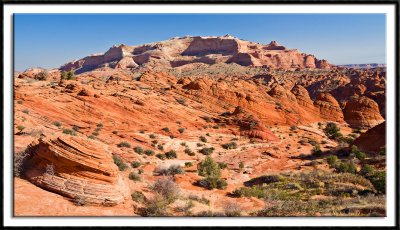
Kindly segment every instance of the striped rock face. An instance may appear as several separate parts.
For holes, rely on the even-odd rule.
[[[28,165],[25,175],[32,183],[45,189],[59,194],[68,198],[84,200],[85,203],[107,205],[111,206],[123,202],[128,195],[127,187],[118,173],[118,168],[113,162],[111,154],[104,145],[96,141],[72,136],[63,135],[53,139],[48,138],[40,139],[27,165]]]

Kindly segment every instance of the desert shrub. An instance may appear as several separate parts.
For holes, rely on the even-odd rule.
[[[153,156],[155,153],[153,150],[149,149],[147,150],[146,151],[145,149],[144,154],[148,156]]]
[[[30,154],[30,149],[28,148],[23,151],[18,153],[14,153],[13,172],[14,176],[16,177],[20,177],[23,175],[24,171],[24,166],[27,159],[29,158]]]
[[[192,200],[187,201],[183,206],[179,206],[174,209],[178,212],[183,212],[184,214],[184,216],[191,216],[192,214],[191,209],[195,206]]]
[[[192,167],[193,165],[193,163],[191,162],[185,162],[185,167]]]
[[[120,171],[123,171],[128,168],[128,165],[124,163],[122,159],[119,157],[115,155],[113,155],[113,158],[112,156],[114,162],[118,167]]]
[[[196,201],[203,204],[210,205],[211,201],[208,199],[204,197],[204,195],[201,197],[198,196],[193,194],[190,194],[188,197],[188,199]]]
[[[75,131],[77,132],[81,129],[77,126],[75,125],[71,128]]]
[[[88,139],[94,139],[97,138],[93,135],[90,135],[89,134]]]
[[[37,80],[42,81],[48,80],[47,79],[49,75],[48,71],[46,70],[42,70],[42,71],[35,75],[35,77],[33,77]]]
[[[148,136],[152,139],[155,139],[157,137],[153,134],[151,134]]]
[[[237,143],[235,142],[232,142],[228,143],[222,144],[222,147],[225,149],[236,149],[237,147]]]
[[[331,155],[327,157],[327,163],[328,163],[330,167],[334,167],[336,164],[338,160],[338,157],[335,155]]]
[[[139,169],[138,172],[138,174],[143,174],[144,172],[144,170],[143,169]]]
[[[217,163],[209,156],[208,155],[205,159],[198,164],[198,173],[200,176],[209,177],[218,177],[218,179],[221,175],[220,169],[218,163]]]
[[[132,200],[136,202],[141,203],[145,201],[145,197],[143,193],[139,191],[136,191],[132,193],[131,196]]]
[[[118,131],[112,131],[113,134],[117,135],[118,133]]]
[[[137,161],[135,161],[131,162],[132,169],[133,168],[137,168],[141,166],[141,162]]]
[[[63,129],[63,133],[69,135],[76,136],[76,132],[74,130],[68,129]]]
[[[62,125],[62,123],[58,121],[54,121],[56,122],[53,122],[53,126],[54,125],[58,127],[61,127]]]
[[[357,169],[354,163],[350,162],[342,162],[340,163],[335,166],[335,170],[340,173],[353,173],[353,174],[357,173]]]
[[[20,125],[16,127],[20,132],[24,130],[26,128],[24,126]]]
[[[210,189],[215,189],[215,188],[223,190],[224,189],[227,187],[227,183],[225,180],[218,177],[207,177],[203,179],[199,181],[198,180],[198,184],[203,187],[212,190]]]
[[[170,178],[160,178],[162,179],[158,179],[152,186],[152,190],[160,195],[164,198],[165,198],[168,203],[172,203],[174,201],[178,198],[180,193],[180,189],[178,185]]]
[[[166,151],[165,156],[169,159],[177,158],[177,154],[175,150],[171,150],[167,152]]]
[[[165,150],[164,149],[164,146],[159,144],[158,146],[157,144],[157,149],[161,151]]]
[[[188,155],[190,156],[194,156],[195,154],[191,149],[187,148],[183,151]]]
[[[141,181],[141,178],[139,174],[135,172],[130,172],[129,177],[130,180],[137,181]]]
[[[137,146],[133,148],[134,152],[139,153],[137,154],[142,154],[144,152],[143,148],[139,147],[141,146]]]
[[[162,196],[160,195],[156,195],[156,196],[152,198],[147,200],[143,209],[141,213],[141,215],[146,216],[167,216],[168,214],[167,210],[169,202]]]
[[[144,130],[140,130],[139,133],[144,134],[146,132]]]
[[[24,112],[22,113],[29,114],[29,110],[27,109],[25,109],[21,111]]]
[[[322,144],[327,144],[327,141],[326,140],[322,140],[321,143]]]
[[[185,129],[184,128],[180,128],[178,129],[179,133],[184,133]]]
[[[244,164],[245,163],[241,162],[239,164],[239,168],[241,171],[244,167]]]
[[[360,175],[366,176],[371,175],[374,171],[374,170],[371,165],[366,164],[364,165],[363,165],[359,173],[360,173]]]
[[[97,126],[98,128],[102,128],[103,126],[103,124],[102,123],[98,123]]]
[[[236,203],[228,201],[228,202],[223,205],[223,208],[225,216],[232,217],[237,217],[241,216],[241,210],[242,210],[241,206]]]
[[[156,157],[162,160],[165,160],[166,158],[165,154],[159,153],[155,155]]]
[[[92,135],[94,136],[98,136],[99,134],[99,132],[93,132]]]
[[[203,146],[205,144],[200,143],[196,143],[196,146],[199,147]]]
[[[312,151],[312,155],[316,157],[320,157],[322,154],[322,152],[319,145],[317,144],[313,147]]]
[[[61,74],[61,79],[66,80],[74,80],[75,78],[75,72],[73,68],[69,71],[62,71]]]
[[[169,128],[168,127],[165,127],[161,129],[166,132],[170,132]]]
[[[296,126],[291,126],[290,129],[290,131],[294,131],[298,129],[297,128]]]
[[[78,206],[82,206],[86,205],[86,201],[85,197],[80,196],[76,196],[73,200],[73,203]]]
[[[354,139],[350,137],[346,137],[340,136],[342,137],[338,137],[337,139],[340,143],[341,142],[349,144],[352,144],[354,141]]]
[[[369,176],[366,178],[369,179],[373,185],[376,190],[380,193],[385,194],[386,192],[386,172],[384,171],[377,171],[373,173]]]
[[[232,192],[233,195],[239,197],[249,197],[264,198],[265,196],[265,191],[259,186],[254,185],[251,187],[242,187],[237,189]]]
[[[328,122],[324,130],[325,134],[329,137],[328,138],[336,140],[341,137],[342,137],[342,134],[340,132],[340,128],[335,124],[337,123],[329,122]]]
[[[158,140],[152,140],[151,143],[155,145],[156,144],[158,143]]]
[[[171,165],[168,167],[162,166],[158,166],[154,171],[156,174],[161,175],[167,176],[172,175],[172,176],[178,174],[183,174],[185,172],[180,165]]]
[[[130,148],[131,146],[128,142],[124,141],[122,142],[121,142],[118,144],[116,145],[119,147],[125,147]]]
[[[224,169],[227,168],[227,164],[224,162],[218,162],[218,165],[220,169]]]
[[[203,136],[201,136],[199,137],[200,141],[201,141],[205,143],[207,142],[207,139]]]
[[[201,153],[205,155],[209,155],[213,153],[214,149],[213,147],[208,147],[210,148],[207,147],[205,147],[200,150],[198,151]]]
[[[356,158],[361,161],[364,161],[366,157],[366,154],[363,152],[359,151],[355,153]]]
[[[219,129],[219,126],[218,125],[214,125],[213,128],[214,129]]]

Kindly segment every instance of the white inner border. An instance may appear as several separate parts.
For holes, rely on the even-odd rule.
[[[395,226],[395,220],[395,163],[394,159],[395,151],[395,66],[395,5],[390,5],[288,5],[269,5],[265,4],[239,5],[138,5],[129,4],[123,5],[75,5],[71,4],[65,5],[22,5],[4,4],[4,11],[4,102],[4,187],[4,226],[11,226]],[[13,110],[12,105],[13,95],[12,74],[12,26],[11,22],[13,13],[382,13],[386,14],[387,96],[387,218],[377,218],[322,217],[292,218],[288,217],[274,218],[212,218],[160,218],[138,217],[134,218],[124,217],[53,217],[49,218],[43,217],[12,217],[12,194],[10,193],[12,184],[12,147],[11,138],[13,127],[11,114]]]

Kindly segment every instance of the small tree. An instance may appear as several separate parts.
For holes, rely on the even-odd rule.
[[[217,163],[209,156],[208,155],[205,159],[198,164],[198,174],[201,176],[208,177],[206,176],[213,177],[220,177],[221,175],[220,169],[218,163]]]

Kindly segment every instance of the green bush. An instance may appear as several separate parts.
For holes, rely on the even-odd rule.
[[[141,166],[141,162],[137,161],[135,161],[131,162],[132,169],[133,168],[137,168]]]
[[[341,162],[340,164],[336,165],[337,166],[335,168],[337,172],[342,173],[350,173],[354,174],[357,173],[357,169],[354,163],[350,162]]]
[[[137,146],[133,148],[134,152],[139,153],[137,154],[142,154],[144,152],[143,148],[139,147],[141,146]]]
[[[64,128],[63,133],[69,135],[76,136],[76,132],[73,130],[69,129],[65,129]]]
[[[228,143],[222,144],[222,147],[225,149],[236,149],[238,147],[236,142],[232,142]]]
[[[241,171],[244,167],[244,164],[245,163],[241,162],[239,164],[239,168]]]
[[[153,150],[149,149],[147,150],[145,150],[144,153],[145,155],[150,156],[154,155],[155,153]]]
[[[369,175],[367,179],[369,179],[375,188],[379,193],[385,194],[386,192],[386,172],[384,171],[375,171],[370,177]]]
[[[338,160],[338,157],[335,155],[331,155],[327,157],[327,162],[331,168],[335,166]]]
[[[131,146],[128,142],[124,141],[122,143],[121,141],[118,145],[117,143],[117,147],[125,147],[130,148]]]
[[[120,171],[123,171],[128,168],[128,165],[124,163],[122,159],[119,157],[115,155],[113,155],[113,158],[112,156],[114,162],[118,167]]]
[[[152,139],[155,139],[157,137],[153,134],[151,134],[148,136]]]
[[[227,183],[225,180],[218,177],[206,177],[198,182],[199,185],[203,187],[212,190],[210,189],[215,189],[215,188],[223,190],[224,189],[227,187]]]
[[[317,144],[313,147],[312,151],[312,155],[316,157],[320,157],[322,154],[322,152],[319,145]]]
[[[182,133],[180,134],[184,133],[185,129],[184,128],[180,128],[178,129],[179,133]]]
[[[17,125],[17,129],[20,131],[22,131],[26,128],[24,126],[20,125],[18,127]]]
[[[134,172],[130,172],[129,177],[130,180],[137,181],[141,181],[141,178],[139,174]]]
[[[29,110],[27,109],[25,109],[21,111],[24,112],[22,113],[29,114]]]
[[[364,176],[365,176],[365,177],[374,173],[374,170],[371,165],[366,164],[364,165],[363,165],[359,173]]]
[[[218,164],[209,156],[208,155],[205,159],[198,164],[198,173],[200,176],[209,177],[214,177],[219,178],[221,175],[220,168]]]
[[[57,121],[56,121],[52,123],[54,124],[52,125],[58,126],[56,127],[61,127],[62,125],[62,123]]]
[[[198,151],[201,153],[205,155],[209,155],[213,153],[214,149],[213,147],[207,148],[209,147],[204,147],[206,148],[202,148],[202,149]]]
[[[227,168],[227,164],[223,162],[218,162],[218,164],[221,170],[222,169],[223,169]]]
[[[164,149],[164,146],[160,144],[158,146],[157,144],[157,149],[161,151],[165,150]]]
[[[207,140],[204,136],[200,136],[199,138],[202,142],[206,143],[207,141]]]
[[[193,163],[191,162],[185,162],[185,167],[192,167],[193,165]]]
[[[168,127],[165,127],[161,129],[166,132],[170,132],[169,128]]]
[[[191,149],[187,148],[183,151],[188,155],[190,156],[194,156],[195,154]]]
[[[360,152],[356,152],[355,155],[358,160],[363,161],[365,160],[366,156],[367,155],[363,152],[359,151]]]
[[[141,203],[145,201],[145,197],[143,193],[139,191],[136,191],[132,193],[131,196],[132,200],[136,202]]]
[[[177,158],[177,154],[175,150],[171,150],[167,152],[166,151],[165,155],[168,159],[172,159]]]
[[[162,160],[165,160],[166,158],[165,154],[159,153],[155,155],[156,157]]]
[[[328,122],[324,130],[325,134],[331,139],[337,140],[341,137],[343,136],[340,132],[340,128],[334,123],[332,122]]]

